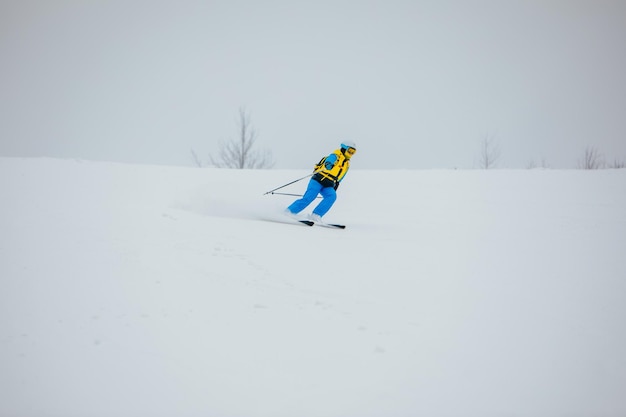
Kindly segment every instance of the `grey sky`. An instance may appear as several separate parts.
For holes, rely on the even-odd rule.
[[[353,168],[471,168],[477,166],[480,143],[488,135],[498,140],[501,151],[500,168],[524,168],[533,160],[558,168],[575,168],[586,146],[596,146],[610,162],[626,159],[626,1],[591,0],[483,1],[239,1],[140,1],[2,0],[0,7],[0,156],[52,156],[143,163],[191,165],[191,147],[202,158],[218,152],[218,142],[236,137],[238,108],[245,107],[258,134],[257,147],[271,150],[278,168],[309,168],[343,139],[355,140],[359,148]]]

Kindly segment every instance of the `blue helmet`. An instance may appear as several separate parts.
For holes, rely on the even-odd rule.
[[[348,140],[341,142],[341,149],[345,149],[352,148],[356,150],[356,144],[352,141]]]

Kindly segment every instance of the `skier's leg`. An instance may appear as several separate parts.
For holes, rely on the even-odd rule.
[[[306,192],[304,193],[303,197],[293,202],[288,208],[289,211],[296,214],[299,213],[307,207],[317,196],[322,188],[322,186],[317,180],[311,179],[308,184]]]
[[[313,211],[313,214],[318,215],[322,217],[328,212],[333,205],[336,200],[336,191],[331,187],[325,187],[320,190],[320,194],[321,194],[323,198],[322,200]]]

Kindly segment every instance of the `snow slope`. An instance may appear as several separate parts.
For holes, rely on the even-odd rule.
[[[346,231],[284,224],[280,212],[293,198],[262,193],[308,173],[297,170],[246,171],[128,165],[67,160],[0,158],[0,416],[31,417],[47,416],[382,417],[429,416],[626,416],[626,260],[626,170],[576,171],[532,170],[508,171],[361,171],[352,169],[327,220],[348,224]],[[302,193],[306,180],[280,191]]]

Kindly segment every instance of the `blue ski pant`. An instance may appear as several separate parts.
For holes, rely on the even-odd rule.
[[[336,200],[336,190],[332,187],[325,187],[317,181],[313,179],[310,179],[306,191],[301,199],[295,201],[287,208],[294,213],[299,213],[312,203],[319,193],[323,197],[321,202],[317,205],[313,211],[313,214],[317,214],[321,217],[327,213],[333,205]]]

